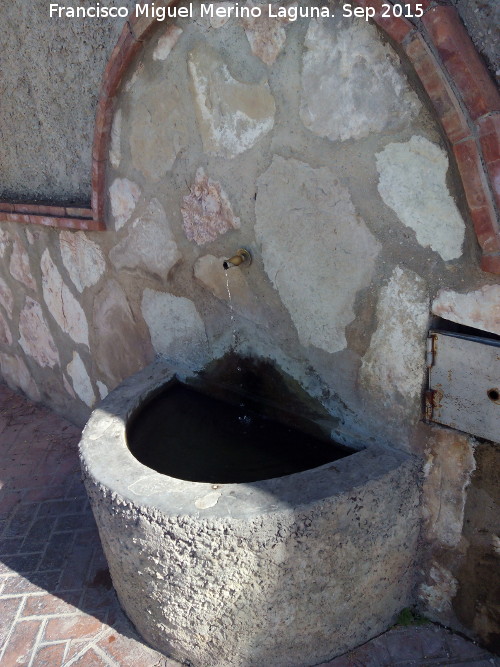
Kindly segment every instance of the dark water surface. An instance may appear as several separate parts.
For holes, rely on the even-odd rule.
[[[127,431],[129,449],[140,462],[160,473],[189,481],[216,483],[243,483],[273,478],[314,468],[352,454],[353,450],[326,439],[321,439],[259,414],[243,405],[233,405],[199,392],[179,382],[161,392],[137,413]]]

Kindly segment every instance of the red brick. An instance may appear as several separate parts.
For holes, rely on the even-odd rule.
[[[54,589],[60,575],[60,571],[52,571],[48,572],[37,573],[38,576],[30,575],[30,580],[20,575],[11,576],[7,578],[4,588],[2,592],[3,595],[20,594],[43,592]]]
[[[38,213],[39,206],[35,204],[25,204],[19,203],[13,205],[13,212],[16,213],[28,213],[26,214],[34,213]]]
[[[436,59],[420,34],[413,36],[410,42],[405,46],[405,50],[431,101],[446,133],[452,144],[471,135],[471,131],[458,101]]]
[[[472,138],[453,145],[453,150],[461,176],[468,204],[471,210],[484,207],[491,203],[491,199],[487,189],[487,184],[478,148],[474,139]]]
[[[479,119],[478,124],[479,134],[484,158],[486,162],[493,162],[500,159],[500,114],[494,114],[496,115],[489,116]]]
[[[106,162],[100,162],[94,159],[92,163],[92,207],[94,220],[103,220],[104,218],[105,197],[106,179]]]
[[[498,206],[500,207],[500,114],[486,117],[479,120],[478,125],[481,146],[489,177],[492,190]]]
[[[84,208],[66,207],[65,212],[66,216],[70,217],[83,218],[92,218],[92,212],[91,208]]]
[[[487,162],[487,169],[490,180],[491,187],[498,206],[500,209],[500,159],[493,162]]]
[[[424,648],[418,631],[418,627],[409,627],[402,630],[398,629],[391,630],[384,635],[384,641],[390,656],[395,663],[403,660],[413,661],[417,664],[421,664],[424,656]]]
[[[65,216],[65,209],[64,207],[45,205],[37,205],[30,208],[34,209],[31,212],[38,215],[57,216]]]
[[[151,32],[156,24],[156,20],[154,18],[143,16],[145,15],[137,16],[135,13],[131,14],[128,21],[133,35],[136,40],[143,42],[147,37],[149,32]]]
[[[24,498],[25,501],[43,501],[55,499],[59,498],[64,496],[64,486],[54,486],[49,484],[46,485],[34,487],[28,490]],[[38,482],[41,480],[37,480],[37,484]]]
[[[0,647],[2,647],[6,638],[11,625],[14,620],[21,601],[19,598],[0,599]]]
[[[64,614],[74,614],[79,610],[64,600],[49,594],[41,596],[32,596],[28,598],[22,612],[23,617],[30,616]]]
[[[404,5],[410,5],[413,11],[417,6],[421,6],[423,10],[424,11],[425,11],[430,8],[432,4],[432,0],[404,0]]]
[[[477,209],[471,210],[471,216],[478,242],[484,252],[490,253],[500,251],[500,236],[498,230],[498,225],[495,212],[493,207],[490,205]]]
[[[49,619],[46,628],[44,641],[51,641],[69,639],[79,639],[92,636],[98,633],[101,629],[102,624],[100,620],[91,616],[85,615],[76,615],[71,617],[62,617]]]
[[[12,203],[7,202],[3,201],[0,201],[0,212],[13,212],[14,207]]]
[[[109,100],[101,100],[98,105],[95,121],[92,154],[94,160],[99,161],[105,161],[108,156],[108,152],[109,138],[113,116],[113,103]]]
[[[19,667],[28,665],[31,657],[41,622],[37,621],[20,621],[14,625],[13,631],[6,645],[2,660],[2,667]]]
[[[109,663],[101,658],[94,650],[90,648],[79,658],[76,662],[72,663],[72,667],[108,667]],[[146,666],[141,665],[141,667],[145,667]]]
[[[135,56],[143,47],[142,42],[138,41],[130,31],[128,24],[126,24],[112,52],[104,71],[99,96],[99,100],[107,101],[112,99],[116,94],[121,83],[122,79],[132,60]]]
[[[26,214],[12,213],[5,213],[0,211],[0,221],[7,222],[15,222],[29,224],[30,222],[30,215]]]
[[[483,271],[498,275],[500,275],[500,253],[494,253],[490,254],[484,254],[481,259],[481,268]]]
[[[113,630],[109,635],[102,639],[97,645],[118,664],[122,667],[135,667],[139,665],[142,667],[152,667],[157,664],[159,654],[155,651],[143,644],[138,642]]]
[[[402,17],[395,17],[391,10],[389,13],[383,6],[390,4],[382,0],[357,0],[357,4],[363,7],[369,7],[375,9],[374,21],[385,31],[387,35],[397,43],[401,43],[404,39],[415,27],[406,19]],[[383,14],[388,13],[390,16],[383,16]]]
[[[66,644],[64,643],[41,647],[37,652],[33,664],[37,667],[62,667]]]
[[[445,6],[439,6],[431,9],[426,13],[422,20],[445,66],[474,120],[489,112],[500,110],[500,96],[469,36],[461,22],[457,12],[453,7]]]

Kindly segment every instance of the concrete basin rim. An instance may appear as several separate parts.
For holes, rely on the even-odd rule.
[[[176,379],[176,372],[166,360],[159,358],[147,367],[122,382],[94,409],[83,432],[79,445],[80,458],[84,473],[100,490],[101,494],[119,497],[122,504],[129,504],[134,507],[144,507],[171,516],[197,516],[209,519],[227,516],[237,519],[290,510],[300,510],[355,489],[405,463],[413,458],[403,452],[373,446],[360,450],[349,456],[308,470],[276,478],[248,483],[218,484],[182,480],[159,473],[139,462],[128,449],[126,435],[126,423],[143,403],[166,384]]]

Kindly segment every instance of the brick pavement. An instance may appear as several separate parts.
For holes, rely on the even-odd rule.
[[[93,518],[81,479],[77,455],[78,429],[46,409],[31,403],[0,383],[0,667],[102,667],[174,667],[178,664],[146,646],[139,638],[121,610],[115,596]],[[482,667],[500,666],[500,661],[474,644],[431,624],[425,626],[393,629],[352,652],[327,663],[328,667],[389,667],[393,665],[456,665]]]
[[[146,646],[139,638],[119,607],[113,589],[93,518],[81,479],[77,451],[79,430],[46,409],[30,403],[0,384],[0,666],[6,667],[110,666],[158,667],[177,664]]]

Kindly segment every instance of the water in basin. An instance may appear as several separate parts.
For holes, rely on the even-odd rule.
[[[242,483],[274,478],[314,468],[350,455],[354,451],[325,437],[318,437],[259,413],[244,404],[232,404],[205,394],[179,382],[164,390],[143,407],[130,424],[127,435],[129,449],[141,463],[161,473],[189,481],[216,483]]]

